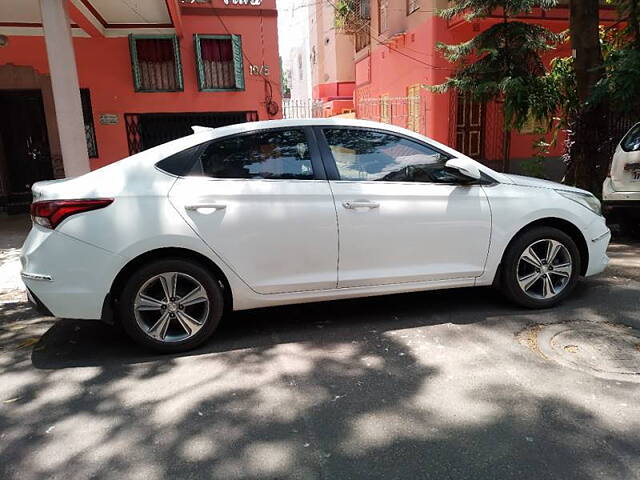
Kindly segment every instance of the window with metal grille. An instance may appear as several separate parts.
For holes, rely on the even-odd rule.
[[[378,21],[379,29],[379,33],[386,31],[389,27],[388,22],[389,24],[389,0],[378,0],[379,12],[379,17]]]
[[[388,94],[380,95],[380,122],[385,123],[391,123],[391,107],[390,98]]]
[[[175,35],[161,36],[151,36],[129,35],[135,91],[140,92],[146,92],[179,91],[183,90],[183,82],[178,40]]]
[[[84,88],[80,89],[82,110],[88,154],[89,158],[98,158],[97,144],[92,109],[90,94],[89,89]]]
[[[407,0],[407,15],[408,15],[420,9],[421,4],[421,0]]]
[[[419,132],[420,130],[420,85],[416,84],[408,87],[407,92],[408,93],[407,100],[408,113],[407,124],[407,128],[414,131]]]
[[[202,91],[215,91],[244,90],[244,71],[241,38],[239,35],[194,35],[199,88]]]

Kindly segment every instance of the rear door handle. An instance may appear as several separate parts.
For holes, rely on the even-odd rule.
[[[226,208],[226,204],[216,203],[202,203],[200,204],[193,204],[187,205],[185,206],[185,210],[190,211],[196,211],[200,209],[207,209],[222,210]]]
[[[347,201],[342,203],[343,207],[347,209],[367,208],[372,209],[379,208],[379,203],[370,201],[362,200],[357,200],[355,201]]]

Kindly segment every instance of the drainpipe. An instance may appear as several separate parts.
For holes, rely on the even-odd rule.
[[[55,110],[63,160],[64,170],[67,177],[78,176],[90,171],[78,77],[69,18],[65,0],[39,0],[49,67],[50,72]]]

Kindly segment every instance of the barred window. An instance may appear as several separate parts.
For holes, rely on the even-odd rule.
[[[96,138],[90,94],[90,90],[85,88],[80,89],[82,110],[88,154],[89,158],[98,158],[98,154]]]
[[[385,123],[392,123],[391,112],[391,104],[389,95],[385,94],[380,96],[380,122]]]
[[[379,20],[378,18],[379,23],[378,27],[379,33],[385,32],[389,27],[389,0],[378,0],[379,2],[378,7],[379,5]]]
[[[408,15],[420,9],[421,4],[421,0],[407,0],[407,15]]]
[[[241,39],[240,35],[195,35],[194,39],[196,50],[196,56],[199,90],[206,91],[244,90],[244,72]]]
[[[133,68],[134,86],[137,92],[183,91],[183,81],[177,36],[146,36],[130,35],[130,48]]]
[[[408,87],[407,91],[408,95],[407,99],[408,103],[408,109],[407,128],[414,131],[419,132],[420,130],[420,85],[419,84]]]

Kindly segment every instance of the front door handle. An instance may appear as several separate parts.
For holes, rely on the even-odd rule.
[[[347,209],[367,208],[372,209],[379,208],[379,203],[370,201],[362,200],[357,200],[355,201],[347,201],[342,203],[343,207]]]
[[[190,211],[196,211],[202,209],[207,209],[222,210],[226,208],[226,204],[216,203],[202,203],[200,204],[193,204],[187,205],[185,206],[185,210]]]

